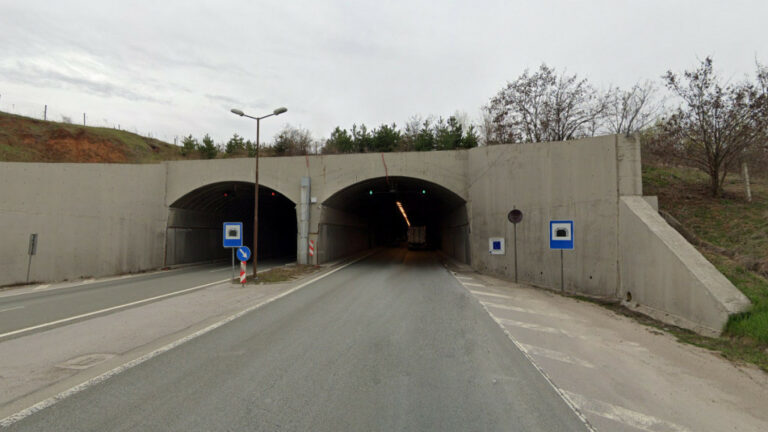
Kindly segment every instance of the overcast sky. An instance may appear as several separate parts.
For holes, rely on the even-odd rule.
[[[449,115],[459,111],[479,120],[481,107],[510,80],[544,62],[560,71],[580,74],[602,89],[612,84],[627,87],[640,80],[657,79],[668,69],[683,71],[710,54],[717,70],[733,81],[754,73],[756,59],[768,64],[768,1],[651,0],[561,1],[298,1],[62,1],[0,0],[0,110],[42,118],[43,105],[48,104],[49,119],[60,121],[64,115],[79,123],[85,111],[90,125],[116,125],[173,142],[174,136],[211,134],[218,143],[236,133],[253,139],[256,123],[228,113],[233,106],[259,116],[286,105],[288,113],[262,121],[262,142],[269,141],[285,123],[309,129],[315,138],[327,137],[337,124],[348,129],[354,123],[364,123],[371,127],[394,122],[402,126],[412,115]]]

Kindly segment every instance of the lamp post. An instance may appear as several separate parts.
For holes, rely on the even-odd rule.
[[[267,115],[259,117],[256,117],[245,114],[242,110],[234,108],[230,111],[239,116],[254,119],[257,121],[257,129],[255,161],[255,167],[254,218],[253,256],[253,279],[257,280],[258,241],[258,223],[259,183],[259,146],[260,120],[271,116],[275,116],[286,112],[288,108],[282,107],[276,109],[271,113]]]

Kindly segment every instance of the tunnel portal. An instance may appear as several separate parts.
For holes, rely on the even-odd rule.
[[[166,233],[165,266],[209,261],[230,258],[230,251],[222,247],[222,222],[242,222],[244,244],[253,250],[254,202],[254,184],[245,182],[220,182],[201,187],[190,192],[180,198],[171,205]],[[297,231],[295,204],[283,195],[268,187],[259,185],[259,218],[258,255],[259,259],[277,258],[292,261],[296,259]]]

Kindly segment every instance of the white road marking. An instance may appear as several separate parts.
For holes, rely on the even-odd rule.
[[[587,361],[577,358],[561,352],[540,347],[520,343],[520,346],[524,348],[529,353],[538,356],[544,357],[555,360],[589,368],[595,368],[595,366]]]
[[[232,267],[227,267],[225,268],[210,270],[207,272],[218,272],[228,270],[232,269],[230,268]]]
[[[472,283],[466,282],[461,282],[463,285],[468,286],[478,287],[485,288],[485,285],[481,284]]]
[[[51,285],[49,284],[43,284],[34,288],[34,290],[40,290],[48,288]]]
[[[580,407],[575,404],[568,394],[557,386],[554,383],[547,373],[536,363],[532,357],[512,335],[507,328],[505,328],[501,321],[492,314],[490,312],[486,306],[480,303],[489,315],[497,324],[510,340],[521,352],[551,387],[582,422],[587,430],[591,432],[598,432],[590,423],[582,411]],[[0,426],[2,426],[2,422],[0,422]]]
[[[503,298],[512,299],[512,297],[506,295],[498,294],[487,292],[473,290],[469,290],[472,294],[479,295],[495,297]]]
[[[523,308],[515,306],[498,304],[499,303],[485,302],[481,301],[481,303],[489,307],[526,313],[531,314],[541,315],[564,319],[571,319],[573,318],[567,315],[550,312],[539,311],[531,309]]]
[[[0,309],[0,313],[15,310],[22,309],[25,307],[23,306],[15,306],[17,307],[13,307],[4,309]]]
[[[21,329],[1,334],[0,335],[0,339],[6,337],[34,330],[48,327],[87,317],[103,313],[128,307],[141,304],[160,299],[200,289],[228,281],[228,279],[218,281],[181,290],[149,298],[128,303],[99,310],[79,315],[58,320]]]
[[[458,276],[454,276],[458,279],[474,280],[473,279],[472,277]]]
[[[580,339],[589,339],[588,337],[574,334],[564,330],[552,327],[544,326],[534,323],[530,323],[507,319],[493,317],[502,324],[546,333],[553,334],[563,335],[568,337]]]
[[[266,305],[292,293],[355,263],[373,254],[368,254],[341,266],[290,289],[279,295],[229,316],[198,331],[188,335],[146,354],[104,373],[37,403],[27,408],[0,420],[0,428],[5,428],[23,419],[56,403],[136,366],[172,349],[209,332]]]
[[[690,432],[690,430],[682,426],[659,419],[655,417],[597,400],[587,398],[581,395],[569,392],[562,390],[575,404],[585,411],[644,431],[653,432]]]

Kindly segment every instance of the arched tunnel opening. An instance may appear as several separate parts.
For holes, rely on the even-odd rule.
[[[245,182],[221,182],[204,186],[188,193],[173,203],[170,208],[166,237],[165,259],[166,265],[172,265],[201,262],[230,258],[231,251],[222,247],[222,228],[224,222],[243,222],[243,243],[253,251],[254,203],[254,184]],[[258,260],[273,259],[296,261],[297,228],[295,204],[289,199],[275,190],[259,184],[259,215]]]
[[[409,177],[382,177],[362,181],[337,192],[323,203],[323,216],[319,228],[319,236],[325,247],[320,249],[320,261],[326,261],[367,248],[382,247],[397,247],[413,249],[440,250],[462,262],[470,263],[469,226],[465,201],[455,193],[437,184],[425,180]]]

